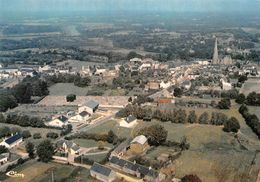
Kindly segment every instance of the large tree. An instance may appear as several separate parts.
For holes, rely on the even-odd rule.
[[[235,117],[231,117],[229,120],[224,123],[224,127],[223,130],[227,132],[236,132],[234,133],[238,132],[239,128],[240,130],[240,125],[238,121]]]
[[[156,124],[141,129],[138,133],[138,135],[145,135],[148,139],[148,141],[150,145],[154,145],[156,146],[160,145],[166,141],[168,132],[162,125]]]
[[[181,182],[202,182],[198,176],[196,175],[194,175],[190,174],[192,175],[187,175],[182,178],[181,177]]]
[[[192,111],[190,111],[188,117],[188,122],[191,123],[196,123],[197,119],[197,116],[194,110]]]
[[[223,100],[222,98],[220,102],[219,100],[218,107],[220,109],[228,109],[232,106],[231,105],[230,99],[224,98]]]
[[[205,112],[201,114],[199,118],[199,123],[202,124],[208,124],[209,122],[209,116],[207,112]]]
[[[29,155],[30,158],[34,158],[34,144],[30,142],[29,141],[26,145],[26,150]]]
[[[45,162],[49,162],[51,160],[54,153],[54,148],[52,144],[49,140],[45,140],[41,142],[37,147],[37,154],[39,158],[40,161]]]
[[[235,101],[239,104],[243,104],[245,102],[246,98],[244,94],[242,93],[238,95]]]

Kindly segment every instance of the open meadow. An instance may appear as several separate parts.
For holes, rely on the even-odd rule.
[[[151,122],[147,122],[141,123],[136,127],[135,131],[140,128],[153,124],[161,124],[168,132],[168,140],[177,141],[181,141],[182,137],[186,136],[187,141],[190,145],[190,149],[183,152],[181,156],[177,159],[174,162],[177,177],[181,177],[187,174],[197,174],[203,181],[210,182],[228,181],[233,182],[237,182],[238,179],[243,179],[241,182],[250,176],[250,180],[256,179],[257,172],[252,175],[248,175],[250,169],[251,163],[254,159],[255,151],[247,150],[243,148],[233,134],[224,132],[221,126],[204,125],[196,124],[177,124],[166,122],[153,121]],[[158,147],[149,153],[147,157],[153,158],[163,153],[168,153],[171,148],[163,147]],[[260,142],[257,142],[255,147],[260,148]],[[260,166],[257,167],[260,171]]]
[[[240,93],[242,93],[246,95],[247,95],[252,92],[260,93],[260,79],[258,78],[254,79],[249,79],[245,82],[240,90]]]
[[[83,180],[87,178],[89,174],[88,170],[80,168],[81,167],[76,167],[69,165],[64,165],[51,162],[47,163],[38,162],[35,160],[31,160],[15,168],[14,171],[24,174],[24,178],[11,178],[5,179],[4,177],[4,181],[9,182],[40,182],[51,181],[51,172],[53,171],[54,176],[54,180],[58,182],[61,182],[66,180],[73,181]]]

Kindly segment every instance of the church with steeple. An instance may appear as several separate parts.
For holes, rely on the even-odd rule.
[[[230,55],[226,56],[222,59],[219,58],[218,49],[218,41],[216,37],[215,42],[214,51],[212,60],[212,64],[215,65],[221,65],[219,64],[228,65],[233,64],[233,63],[232,59]]]
[[[218,44],[217,39],[216,37],[215,42],[214,52],[213,55],[212,64],[216,64],[214,65],[220,64],[218,53]]]

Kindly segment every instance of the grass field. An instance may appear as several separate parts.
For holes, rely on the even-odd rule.
[[[249,168],[254,157],[254,151],[243,150],[234,135],[230,133],[223,132],[222,127],[218,126],[191,124],[176,124],[167,122],[151,121],[153,122],[140,123],[138,128],[149,125],[158,123],[164,126],[164,127],[168,132],[168,140],[180,141],[183,136],[186,136],[187,141],[190,145],[190,149],[183,152],[181,156],[175,161],[176,172],[176,176],[180,178],[187,174],[196,174],[204,181],[211,182],[228,181],[233,182],[240,181],[244,181],[247,176]],[[153,158],[163,153],[167,153],[170,148],[162,147],[158,147],[146,156],[148,157]],[[260,148],[260,142],[259,142],[256,147]]]
[[[54,171],[54,180],[58,182],[59,181],[64,181],[64,178],[70,177],[76,168],[76,167],[68,165],[64,165],[50,162],[48,163],[44,163],[38,162],[34,160],[30,160],[14,169],[16,172],[24,174],[26,176],[23,178],[9,178],[4,181],[9,182],[29,182],[27,181],[34,182],[40,182],[51,181],[51,171]]]
[[[74,94],[78,96],[85,96],[87,93],[89,89],[89,87],[85,87],[83,88],[75,86],[73,83],[59,83],[52,85],[49,89],[50,92],[49,95],[54,96],[65,96],[69,94]]]
[[[94,128],[89,132],[92,133],[106,133],[110,130],[111,130],[117,135],[121,137],[129,137],[131,134],[131,129],[120,127],[116,120],[111,120],[98,126]]]
[[[98,145],[99,145],[97,141],[85,139],[77,139],[73,140],[73,141],[80,146],[85,148],[98,147]],[[112,148],[113,146],[113,145],[106,142],[104,142],[104,146],[107,147],[108,147]]]
[[[247,95],[251,92],[253,92],[260,93],[260,79],[248,79],[243,85],[241,89],[240,88],[240,93],[242,93],[246,95]]]
[[[249,112],[252,114],[258,115],[257,116],[260,120],[260,107],[254,106],[246,106],[249,108]]]

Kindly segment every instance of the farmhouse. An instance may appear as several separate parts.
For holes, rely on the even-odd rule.
[[[130,115],[126,118],[121,120],[120,125],[121,127],[132,128],[138,124],[137,122],[137,118],[131,115]]]
[[[61,151],[65,153],[69,153],[73,155],[78,154],[79,154],[80,150],[80,147],[76,144],[71,141],[65,140],[61,140],[56,143],[57,149],[57,150]]]
[[[21,135],[19,134],[15,134],[17,135],[14,135],[6,139],[0,143],[0,145],[2,145],[9,149],[19,145],[23,140]]]
[[[138,154],[144,152],[149,146],[147,138],[143,135],[140,135],[136,137],[131,141],[130,146],[130,150],[133,154],[134,153]]]
[[[71,122],[86,122],[89,118],[91,115],[91,114],[86,111],[83,111],[80,113],[75,116],[74,116],[71,118],[70,119]]]
[[[116,179],[116,173],[112,170],[109,168],[104,166],[97,163],[94,163],[90,169],[90,172],[91,176],[101,181],[106,182],[111,182]]]
[[[68,118],[62,115],[63,116],[60,116],[54,119],[47,123],[48,126],[59,127],[61,128],[67,125],[68,125]]]
[[[99,107],[99,103],[93,100],[90,100],[88,101],[84,104],[80,106],[79,105],[78,112],[80,113],[84,111],[88,112],[91,116],[98,108]]]
[[[141,165],[134,162],[129,161],[113,156],[110,160],[110,165],[115,168],[124,172],[135,176],[144,180],[145,181],[154,182],[158,182],[163,180],[164,178],[165,180],[165,175],[156,171],[151,168],[146,167]]]
[[[0,166],[8,162],[8,157],[4,155],[0,155]]]

